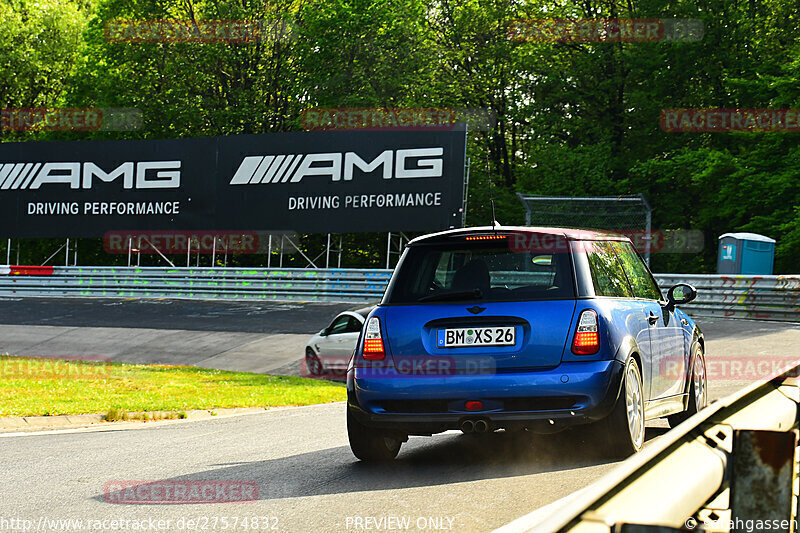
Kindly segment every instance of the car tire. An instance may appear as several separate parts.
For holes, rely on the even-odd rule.
[[[687,407],[684,411],[667,417],[670,427],[674,428],[707,406],[707,378],[705,360],[703,351],[698,342],[693,345],[692,356],[691,373],[689,385],[689,398],[687,403]]]
[[[317,376],[322,374],[323,372],[322,364],[318,357],[314,352],[314,351],[309,348],[306,351],[305,359],[306,367],[309,373],[309,374]]]
[[[614,407],[609,416],[595,424],[596,436],[596,441],[601,444],[601,451],[606,455],[617,458],[624,458],[640,451],[643,446],[645,430],[643,388],[641,374],[638,364],[635,359],[630,357],[625,366],[620,392]]]
[[[370,428],[360,423],[348,407],[347,416],[347,427],[350,446],[353,453],[360,460],[366,462],[388,462],[393,460],[399,452],[403,439],[393,436],[388,433]]]

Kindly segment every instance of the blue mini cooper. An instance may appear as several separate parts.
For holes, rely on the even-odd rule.
[[[465,433],[524,430],[550,434],[582,423],[596,434],[595,442],[614,455],[630,455],[643,447],[646,420],[666,416],[673,427],[707,405],[703,335],[692,319],[674,306],[694,300],[696,289],[683,283],[670,288],[665,299],[650,271],[627,237],[607,233],[567,229],[498,226],[460,229],[420,237],[409,242],[381,302],[368,316],[347,372],[347,425],[351,450],[361,461],[391,461],[410,435],[428,435],[458,428]]]

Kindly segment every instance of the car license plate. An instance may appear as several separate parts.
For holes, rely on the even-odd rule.
[[[516,329],[513,325],[509,327],[484,327],[462,328],[453,328],[439,329],[437,333],[437,344],[439,348],[470,347],[503,346],[510,346],[515,344]]]

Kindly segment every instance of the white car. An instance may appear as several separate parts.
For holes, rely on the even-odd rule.
[[[345,373],[349,361],[354,351],[362,328],[366,318],[374,306],[361,308],[345,311],[336,316],[328,326],[312,337],[306,345],[305,354],[305,367],[301,373],[318,376],[329,372],[340,376]]]

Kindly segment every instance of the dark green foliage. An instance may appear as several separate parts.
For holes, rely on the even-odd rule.
[[[700,228],[707,238],[704,254],[653,254],[652,265],[656,271],[714,272],[717,236],[728,231],[760,232],[778,240],[775,273],[797,272],[800,259],[800,147],[797,133],[667,133],[659,128],[659,113],[666,108],[800,108],[800,9],[792,0],[669,0],[560,2],[493,0],[75,0],[9,0],[0,6],[0,107],[49,105],[141,108],[144,116],[144,130],[124,133],[4,133],[3,140],[115,138],[157,138],[298,130],[302,110],[311,107],[441,107],[490,109],[498,117],[494,129],[469,133],[468,154],[472,161],[467,224],[490,223],[488,164],[493,180],[497,219],[504,224],[523,223],[524,212],[515,192],[571,196],[644,194],[653,208],[653,228]],[[516,19],[556,17],[601,18],[617,17],[702,19],[706,33],[700,42],[644,43],[538,43],[510,40],[508,30]],[[109,20],[118,19],[235,19],[281,21],[287,30],[280,39],[248,44],[114,43],[105,40],[102,29]],[[344,267],[385,266],[386,234],[345,235]],[[125,264],[127,257],[105,255],[98,240],[80,240],[79,263]],[[61,244],[50,241],[24,241],[21,262],[40,263]],[[304,236],[303,250],[313,258],[322,250],[326,236]],[[265,255],[233,257],[233,265],[266,265]],[[283,265],[306,266],[297,254]],[[157,256],[141,262],[159,265]]]

